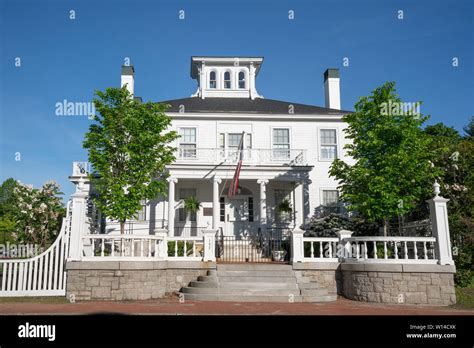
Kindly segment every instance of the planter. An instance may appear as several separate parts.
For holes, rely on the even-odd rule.
[[[272,253],[272,257],[273,261],[276,261],[283,262],[285,259],[287,252],[283,250],[279,250],[281,251],[273,251]]]

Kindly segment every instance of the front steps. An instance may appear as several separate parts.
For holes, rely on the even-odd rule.
[[[206,276],[199,276],[197,281],[191,281],[188,287],[182,288],[181,292],[186,300],[209,301],[261,302],[322,302],[335,301],[337,296],[329,293],[328,289],[317,283],[312,283],[295,275],[291,265],[271,264],[218,264],[216,270],[210,270]]]

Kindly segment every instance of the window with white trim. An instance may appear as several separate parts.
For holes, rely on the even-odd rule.
[[[231,87],[231,75],[229,71],[226,71],[224,74],[224,88],[226,89],[230,89]]]
[[[323,160],[332,160],[337,158],[337,129],[320,129],[320,158]]]
[[[289,128],[273,128],[273,158],[278,159],[286,159],[290,158],[290,145]]]
[[[340,209],[339,194],[338,190],[322,190],[322,204],[326,213],[340,213]]]
[[[215,89],[217,88],[217,84],[216,73],[215,71],[211,71],[209,77],[209,88],[211,89]]]
[[[245,89],[245,82],[246,84],[245,78],[245,74],[242,70],[240,73],[239,71],[238,78],[238,88],[241,89]]]
[[[179,158],[196,158],[196,150],[197,146],[196,141],[196,132],[197,134],[196,128],[186,127],[183,128],[179,128],[179,136],[180,134],[179,142]]]
[[[146,221],[146,201],[141,201],[140,204],[141,206],[132,220],[135,221]]]

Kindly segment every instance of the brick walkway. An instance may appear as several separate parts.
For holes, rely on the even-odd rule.
[[[442,307],[433,307],[398,305],[371,304],[340,299],[335,302],[327,303],[262,303],[208,302],[188,301],[180,304],[177,298],[165,298],[165,299],[146,301],[124,301],[120,302],[100,301],[88,301],[71,304],[62,299],[43,299],[35,303],[32,299],[28,301],[8,302],[4,301],[0,302],[0,314],[78,314],[109,313],[133,314],[196,315],[219,315],[223,314],[230,315],[474,315],[474,310],[464,310]]]

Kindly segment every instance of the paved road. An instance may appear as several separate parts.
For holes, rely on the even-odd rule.
[[[165,298],[165,299],[145,301],[124,301],[120,302],[100,301],[89,301],[73,303],[66,303],[62,299],[54,301],[53,298],[49,301],[42,299],[40,303],[31,301],[27,302],[0,302],[0,314],[82,314],[105,313],[138,314],[148,315],[152,314],[165,315],[281,315],[474,315],[474,310],[464,310],[442,307],[434,307],[399,305],[371,304],[342,299],[329,303],[259,303],[227,302],[209,302],[187,301],[181,304],[177,298]]]

